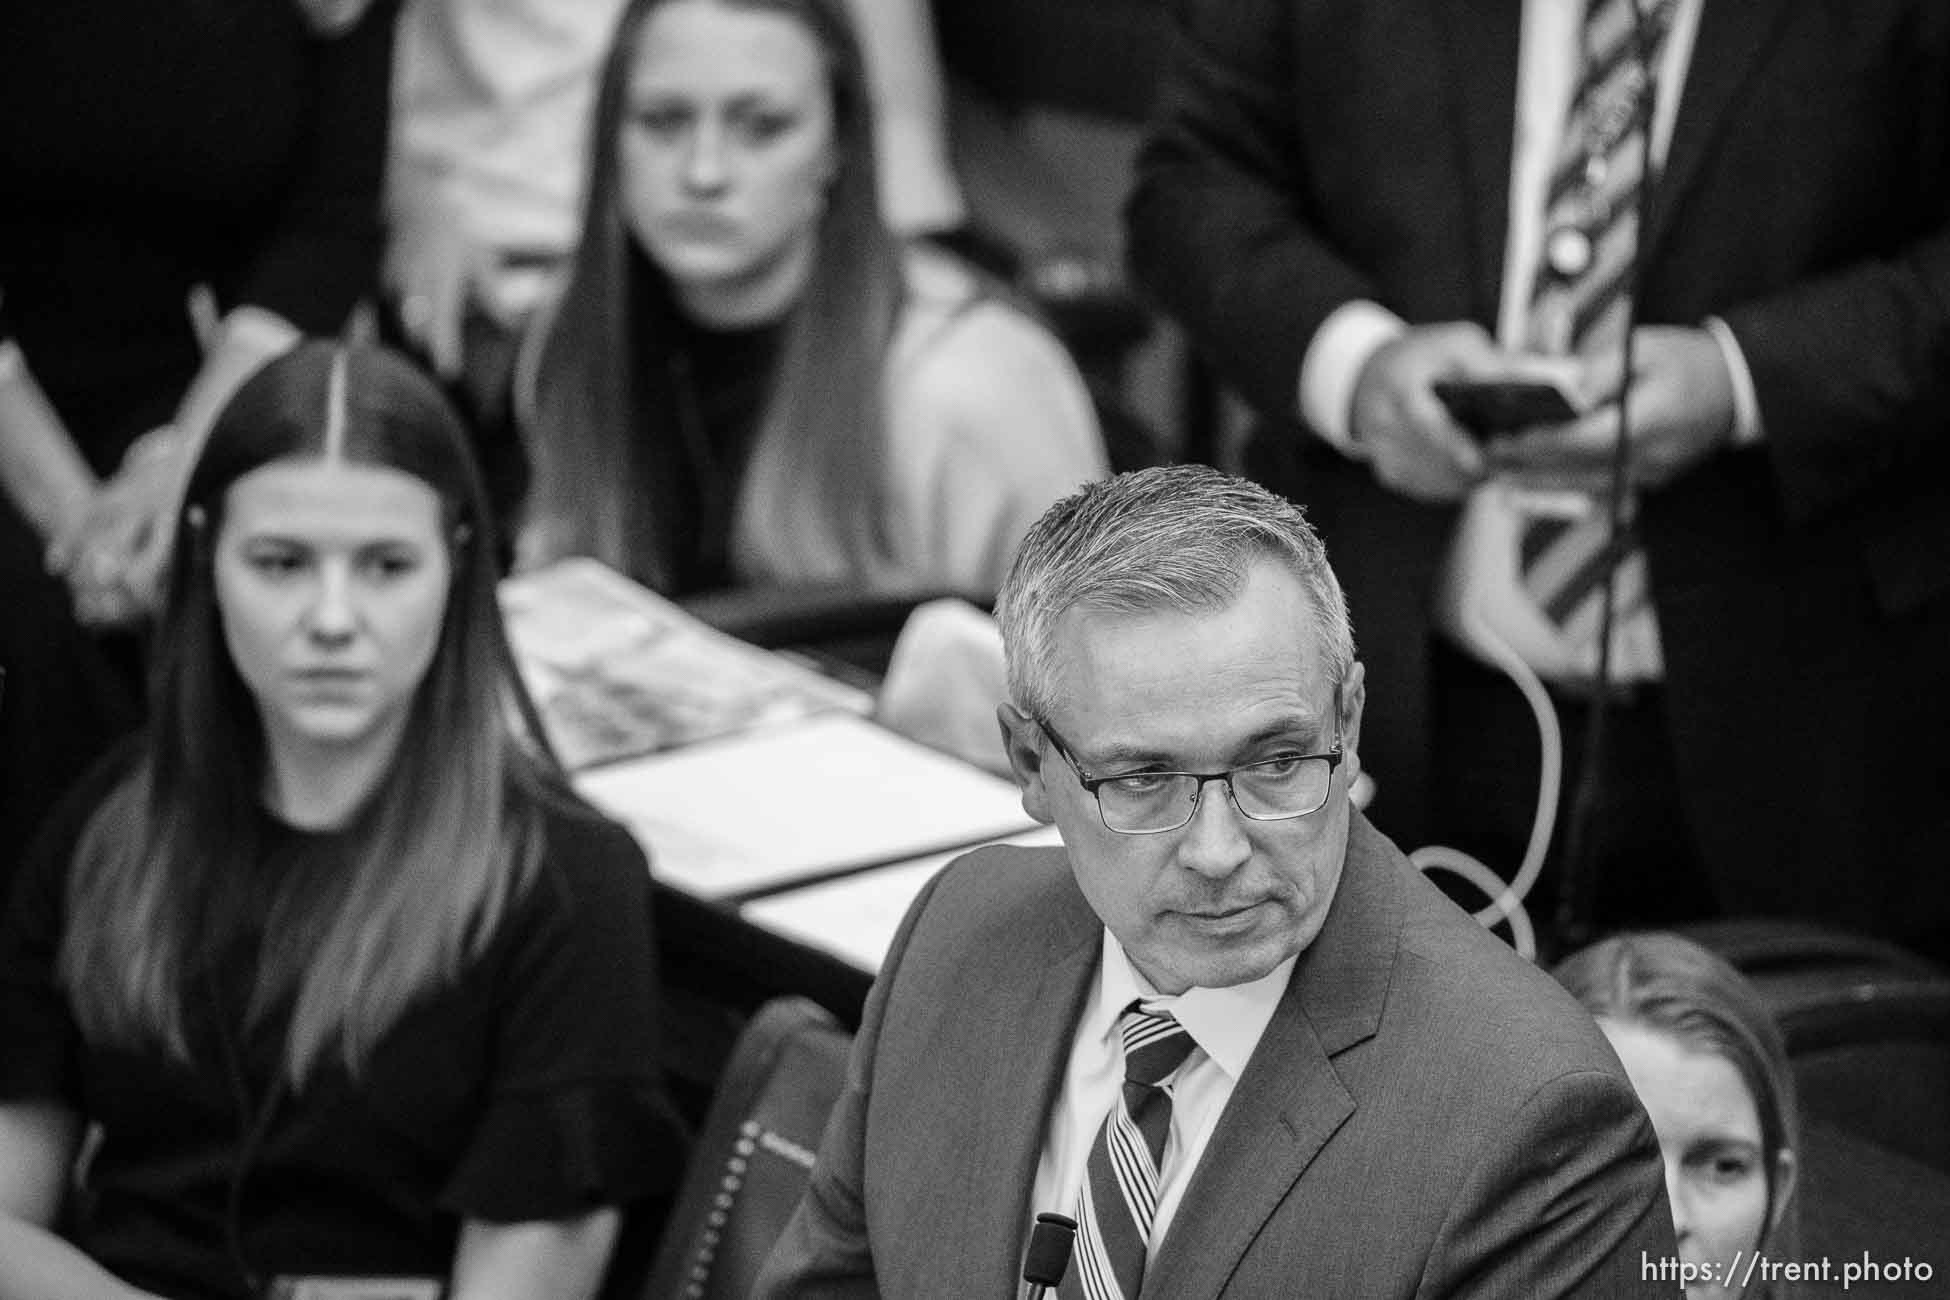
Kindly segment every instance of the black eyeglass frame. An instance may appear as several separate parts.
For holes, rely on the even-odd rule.
[[[1071,747],[1045,718],[1033,714],[1032,718],[1072,770],[1082,788],[1091,795],[1098,808],[1100,822],[1112,833],[1139,836],[1171,833],[1184,828],[1197,816],[1206,786],[1215,780],[1223,783],[1229,800],[1242,817],[1259,822],[1287,821],[1313,815],[1325,807],[1331,795],[1331,779],[1345,755],[1341,731],[1341,689],[1335,688],[1335,738],[1332,748],[1324,752],[1282,755],[1210,773],[1162,770],[1093,777],[1087,773],[1072,752]],[[1105,815],[1099,790],[1110,782],[1138,775],[1149,777],[1192,777],[1197,783],[1187,816],[1176,825],[1144,830],[1128,830],[1112,826]],[[1238,773],[1279,762],[1326,760],[1329,772],[1329,791],[1315,807],[1299,812],[1270,815],[1254,814],[1241,805],[1232,781]]]

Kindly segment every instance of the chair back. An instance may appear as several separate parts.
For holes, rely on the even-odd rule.
[[[1803,1111],[1849,1133],[1950,1174],[1950,977],[1857,972],[1827,983],[1777,977],[1760,981],[1781,1026]]]
[[[827,1118],[843,1087],[852,1039],[827,1012],[805,998],[789,997],[764,1004],[743,1032],[726,1066],[693,1150],[689,1170],[666,1229],[642,1300],[746,1300],[765,1261],[804,1192]]]
[[[1950,974],[1897,945],[1808,922],[1779,919],[1753,919],[1684,926],[1681,930],[1721,954],[1752,981],[1780,1026],[1804,1117],[1950,1174]]]

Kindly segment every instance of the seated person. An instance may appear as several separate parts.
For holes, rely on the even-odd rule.
[[[388,180],[389,235],[385,274],[402,333],[443,377],[454,378],[467,365],[495,374],[505,334],[528,315],[551,273],[573,248],[595,77],[624,0],[497,0],[411,0],[401,8],[393,84],[393,133]],[[949,159],[945,93],[928,0],[848,0],[863,41],[876,112],[881,208],[896,232],[954,237],[967,218],[965,203]],[[496,396],[506,397],[504,369]]]
[[[1045,505],[1107,469],[1089,397],[1066,353],[1049,333],[940,252],[902,251],[876,210],[872,120],[862,61],[841,0],[635,0],[625,12],[599,88],[583,239],[560,297],[539,319],[516,381],[515,412],[533,470],[516,552],[524,566],[571,554],[592,555],[669,595],[743,584],[846,583],[878,590],[950,588],[988,594],[999,582],[1016,542]],[[495,474],[505,498],[517,494],[520,470]]]
[[[1654,932],[1617,935],[1574,953],[1553,974],[1594,1016],[1617,1052],[1653,1122],[1662,1150],[1681,1263],[1696,1272],[1685,1287],[1687,1300],[1742,1296],[1779,1298],[1790,1293],[1756,1282],[1744,1292],[1741,1260],[1794,1258],[1796,1245],[1790,1212],[1796,1180],[1797,1118],[1792,1077],[1778,1029],[1756,993],[1741,974],[1711,951],[1675,934]]]
[[[1054,506],[1030,529],[998,600],[1010,693],[997,718],[1026,813],[1059,829],[1062,848],[983,848],[944,867],[914,901],[881,966],[807,1190],[754,1289],[755,1297],[878,1296],[893,1300],[1012,1294],[1032,1222],[1054,1212],[1080,1224],[1062,1297],[1645,1297],[1640,1260],[1674,1251],[1652,1127],[1596,1026],[1563,991],[1442,897],[1352,805],[1367,694],[1344,599],[1316,534],[1290,502],[1205,466],[1173,466],[1096,483]]]
[[[431,382],[394,355],[313,342],[271,363],[242,387],[218,419],[190,476],[157,644],[150,726],[137,747],[114,756],[55,814],[24,870],[0,939],[0,1297],[259,1297],[281,1278],[413,1278],[397,1294],[465,1299],[594,1295],[625,1208],[652,1218],[677,1183],[681,1150],[655,1064],[656,1009],[648,870],[636,844],[568,792],[515,675],[499,618],[484,497],[458,421]]]

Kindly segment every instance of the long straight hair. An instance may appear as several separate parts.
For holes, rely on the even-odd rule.
[[[295,1086],[333,1052],[355,1075],[385,1032],[417,997],[450,980],[485,944],[534,871],[540,840],[536,797],[571,799],[513,667],[497,606],[493,539],[482,485],[458,418],[432,383],[403,359],[378,349],[309,343],[265,366],[240,388],[216,421],[189,480],[156,643],[150,728],[134,768],[92,817],[78,843],[59,969],[79,1024],[92,1040],[128,1046],[155,1045],[179,1060],[191,1056],[187,1008],[201,1001],[223,950],[263,929],[247,1013],[252,1023],[290,1008],[283,1066]],[[261,714],[230,655],[220,623],[214,566],[230,486],[262,465],[331,453],[350,462],[398,469],[430,487],[441,503],[452,568],[438,648],[416,692],[391,769],[348,826],[347,857],[310,888],[273,879],[268,916],[245,916],[235,901],[261,854],[258,799],[267,759]]]
[[[862,55],[841,0],[711,0],[724,5],[781,13],[806,27],[823,53],[832,101],[837,164],[827,192],[808,283],[786,318],[782,355],[740,492],[734,525],[734,562],[741,575],[839,579],[871,570],[889,558],[883,378],[904,289],[899,251],[877,207],[872,113]],[[541,341],[517,407],[535,470],[527,514],[536,544],[523,550],[525,560],[589,554],[662,591],[674,586],[668,503],[690,486],[672,481],[682,433],[674,338],[681,311],[668,278],[636,243],[623,215],[619,154],[631,75],[647,18],[667,0],[633,0],[622,16],[604,66],[590,139],[592,152],[582,234],[560,297],[539,323]]]
[[[1734,1067],[1754,1102],[1760,1125],[1768,1205],[1756,1251],[1790,1256],[1798,1247],[1798,1223],[1790,1188],[1781,1186],[1782,1156],[1799,1150],[1798,1106],[1792,1072],[1780,1032],[1754,986],[1724,959],[1694,941],[1668,931],[1615,934],[1570,955],[1551,974],[1594,1016],[1658,1031],[1690,1049],[1721,1058]],[[1793,1294],[1778,1283],[1771,1295]]]

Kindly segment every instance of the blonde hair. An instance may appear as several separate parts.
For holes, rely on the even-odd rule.
[[[68,917],[58,968],[78,1022],[90,1039],[124,1045],[155,1044],[179,1060],[190,1056],[186,1007],[206,1001],[201,984],[213,956],[262,932],[246,1015],[257,1021],[289,1006],[284,1072],[295,1086],[333,1052],[354,1073],[410,1005],[479,954],[535,871],[541,844],[538,800],[573,803],[512,665],[498,610],[491,522],[462,426],[435,386],[402,358],[377,350],[312,342],[270,363],[243,385],[216,421],[191,475],[156,644],[150,728],[134,769],[108,796],[84,829],[69,878]],[[260,466],[288,457],[321,457],[334,436],[344,459],[395,468],[426,483],[440,499],[453,559],[438,650],[411,703],[411,716],[390,771],[342,836],[346,857],[327,871],[253,884],[244,876],[262,857],[258,801],[266,748],[255,700],[229,656],[217,606],[213,555],[230,485]]]
[[[743,575],[844,578],[884,566],[890,555],[883,399],[885,367],[904,293],[899,251],[877,207],[871,107],[862,56],[841,0],[716,0],[785,15],[804,25],[822,50],[833,100],[837,165],[827,191],[810,278],[785,320],[783,351],[740,489],[734,524],[734,565]],[[516,410],[535,472],[525,514],[524,564],[571,554],[593,555],[658,590],[675,590],[671,540],[664,535],[672,495],[688,490],[671,472],[682,437],[682,380],[673,370],[680,309],[667,278],[636,245],[621,214],[618,136],[623,129],[630,69],[649,14],[670,0],[633,0],[622,16],[605,64],[596,103],[582,234],[560,297],[541,320]]]

